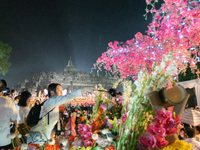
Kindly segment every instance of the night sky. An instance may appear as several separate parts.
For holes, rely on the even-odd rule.
[[[132,39],[137,32],[141,32],[144,34],[147,29],[147,26],[151,20],[149,16],[147,22],[144,17],[146,5],[145,0],[0,0],[0,41],[9,44],[12,48],[10,59],[9,59],[12,64],[8,72],[5,76],[1,75],[0,78],[6,79],[9,88],[17,83],[23,81],[25,78],[37,73],[53,71],[58,73],[63,71],[71,55],[71,58],[78,71],[88,72],[89,73],[93,65],[101,54],[107,50],[108,43],[116,40],[120,42],[124,42],[127,40]]]

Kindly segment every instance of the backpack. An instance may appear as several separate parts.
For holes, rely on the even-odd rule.
[[[44,102],[40,104],[40,103],[35,102],[35,104],[30,110],[27,116],[26,122],[28,126],[32,127],[38,124],[38,122],[43,118],[41,117],[40,119],[40,112],[43,105],[45,101]],[[46,114],[44,116],[48,115],[48,125],[49,123],[49,114],[54,108],[51,110]]]

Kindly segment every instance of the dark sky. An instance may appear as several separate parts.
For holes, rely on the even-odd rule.
[[[87,72],[89,73],[91,68],[101,54],[107,50],[108,43],[116,40],[122,42],[133,38],[136,33],[139,32],[145,33],[147,26],[151,20],[150,18],[146,21],[144,17],[146,5],[145,0],[0,0],[0,41],[9,44],[13,49],[9,60],[12,64],[7,74],[0,77],[6,79],[9,87],[11,87],[15,84],[22,81],[27,77],[40,72],[46,72],[53,71],[58,73],[62,72],[68,61],[71,55],[74,64],[79,71]]]

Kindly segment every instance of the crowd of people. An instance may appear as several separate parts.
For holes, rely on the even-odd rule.
[[[73,99],[75,100],[76,97],[80,97],[84,94],[84,90],[80,89],[63,96],[62,91],[62,86],[58,83],[53,83],[48,86],[48,96],[42,101],[36,103],[37,106],[42,106],[39,115],[38,123],[32,126],[28,122],[29,114],[34,106],[31,102],[32,96],[29,91],[23,91],[18,95],[12,95],[8,90],[6,82],[3,78],[0,82],[0,115],[0,150],[4,150],[13,149],[13,145],[16,147],[25,142],[27,145],[31,143],[38,144],[42,142],[49,141],[59,136],[63,130],[71,130],[71,134],[73,134],[72,130],[76,131],[74,133],[76,134],[78,129],[78,125],[86,123],[92,115],[92,105],[82,106],[80,105],[76,106],[68,104],[67,107],[63,107],[62,103],[65,104]],[[192,150],[200,150],[200,126],[193,127],[189,125],[185,124],[181,130],[178,138],[192,144]],[[20,137],[15,136],[20,134]],[[35,120],[32,117],[31,120]]]
[[[180,130],[179,139],[182,140],[183,140],[188,143],[192,144],[192,146],[191,150],[200,150],[200,126],[193,127],[193,126],[186,124],[184,124],[184,127]]]
[[[78,123],[82,122],[90,117],[92,113],[92,106],[85,107],[73,106],[69,106],[64,109],[59,109],[59,106],[77,97],[81,97],[85,91],[83,89],[79,89],[68,94],[64,96],[62,94],[62,86],[58,83],[53,83],[48,86],[48,98],[43,101],[45,102],[40,102],[42,107],[39,113],[39,119],[37,124],[33,126],[29,126],[27,120],[31,111],[34,106],[30,106],[30,101],[32,97],[31,93],[28,91],[23,91],[18,95],[14,97],[6,91],[7,87],[6,81],[2,79],[0,82],[0,140],[0,149],[13,149],[13,144],[16,146],[20,145],[22,142],[26,141],[26,144],[33,143],[37,144],[42,142],[49,141],[59,135],[61,131],[65,129],[67,125],[71,125],[70,121],[73,121],[75,127]],[[22,136],[18,137],[15,137],[17,134]]]

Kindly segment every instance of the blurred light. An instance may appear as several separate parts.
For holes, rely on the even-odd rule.
[[[67,89],[65,89],[62,91],[62,95],[67,95]]]
[[[48,90],[46,89],[44,89],[44,94],[45,96],[48,95]]]

